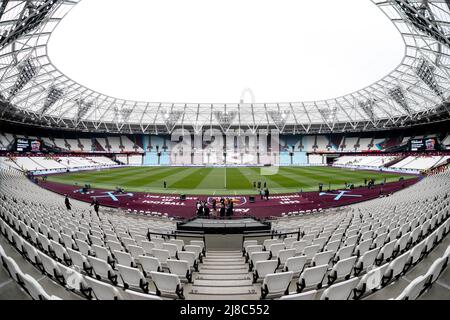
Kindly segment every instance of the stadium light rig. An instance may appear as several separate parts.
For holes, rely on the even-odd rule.
[[[369,118],[369,119],[373,120],[375,119],[374,108],[374,102],[371,98],[370,100],[363,101],[359,101],[358,104],[361,109]]]
[[[43,108],[41,109],[41,113],[43,116],[48,109],[49,109],[58,101],[64,96],[64,90],[57,87],[53,86],[49,88],[48,94],[46,100],[45,100]]]
[[[81,120],[88,112],[93,106],[93,102],[89,101],[85,101],[84,99],[77,99],[76,101],[78,105],[77,118],[77,122]]]
[[[36,29],[44,22],[46,17],[57,4],[63,0],[48,0],[46,1],[34,1],[38,4],[33,4],[32,1],[28,1],[27,5],[25,6],[19,14],[19,17],[14,27],[10,30],[3,33],[0,38],[0,48],[4,47],[18,39],[22,36],[31,32]],[[2,4],[0,8],[0,19],[3,15],[4,11],[5,11],[9,1],[2,1]]]
[[[231,126],[237,115],[237,112],[233,111],[226,111],[224,112],[220,111],[216,111],[215,114],[216,120],[217,118],[218,123],[221,128],[223,132],[227,132]]]
[[[25,87],[27,83],[28,83],[35,77],[39,70],[39,68],[35,66],[31,60],[32,59],[26,59],[22,64],[18,66],[19,74],[17,79],[9,94],[9,101],[19,92]]]
[[[409,115],[411,115],[411,111],[405,97],[404,92],[402,88],[398,86],[396,86],[388,91],[389,96]]]
[[[415,6],[407,0],[394,0],[397,7],[407,18],[410,23],[417,29],[421,32],[433,38],[439,42],[445,44],[450,47],[450,38],[441,31],[435,23],[433,15],[428,6],[427,1],[422,1],[419,7]],[[448,1],[446,0],[448,5]]]
[[[444,99],[443,93],[438,84],[434,73],[435,69],[435,67],[431,65],[428,61],[422,58],[419,62],[418,66],[414,69],[417,75],[434,93],[442,99]]]
[[[268,113],[272,119],[275,125],[280,132],[281,133],[283,132],[287,122],[287,120],[290,114],[290,111],[268,111]]]
[[[180,119],[182,117],[183,113],[182,111],[171,111],[169,112],[164,112],[163,115],[163,119],[166,127],[169,133],[171,133],[174,129],[176,125]]]

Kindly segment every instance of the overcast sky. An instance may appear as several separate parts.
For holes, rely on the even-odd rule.
[[[54,32],[49,45],[49,55],[55,65],[70,78],[99,92],[126,99],[156,102],[219,102],[238,103],[245,88],[251,89],[257,102],[276,102],[305,101],[332,98],[360,89],[383,77],[400,63],[404,53],[404,45],[400,35],[388,18],[369,0],[129,0],[83,0],[71,11]]]

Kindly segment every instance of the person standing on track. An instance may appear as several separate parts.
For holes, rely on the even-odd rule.
[[[69,199],[67,193],[65,196],[65,203],[67,210],[68,210],[70,211],[72,206]]]
[[[98,200],[94,197],[93,199],[93,203],[92,201],[91,206],[94,206],[94,210],[98,216],[99,212],[99,209],[100,205]]]

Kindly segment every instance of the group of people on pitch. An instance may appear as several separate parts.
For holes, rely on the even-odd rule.
[[[217,199],[213,199],[211,205],[211,209],[207,201],[197,201],[196,206],[197,216],[202,217],[215,217],[213,218],[219,217],[224,218],[233,216],[234,204],[232,199],[228,198],[221,197],[218,203]]]

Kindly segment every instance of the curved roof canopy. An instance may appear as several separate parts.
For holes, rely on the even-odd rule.
[[[90,131],[167,133],[179,126],[193,129],[198,132],[205,128],[219,127],[226,131],[231,127],[246,130],[274,127],[285,133],[300,133],[375,130],[416,124],[421,121],[449,117],[450,77],[450,0],[400,0],[372,1],[394,24],[403,37],[406,47],[404,59],[397,68],[374,84],[343,96],[321,101],[280,103],[216,103],[212,104],[143,102],[124,100],[101,94],[78,83],[61,73],[48,57],[47,45],[53,30],[79,0],[3,0],[0,4],[0,88],[1,118],[11,121],[21,121],[38,125]]]

